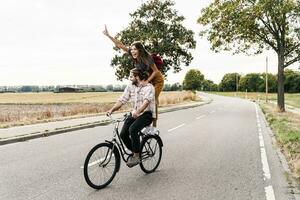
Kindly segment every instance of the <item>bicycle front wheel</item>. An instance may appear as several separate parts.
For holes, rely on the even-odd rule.
[[[113,145],[108,143],[100,143],[91,149],[87,156],[85,160],[84,167],[84,176],[86,181],[88,185],[95,189],[101,189],[105,187],[111,183],[120,167],[120,156],[117,148],[115,146],[113,149]]]
[[[140,166],[142,170],[146,173],[151,173],[155,171],[159,165],[161,160],[162,154],[162,144],[161,140],[159,136],[149,135],[142,140],[141,147],[141,154],[140,152],[141,161]]]

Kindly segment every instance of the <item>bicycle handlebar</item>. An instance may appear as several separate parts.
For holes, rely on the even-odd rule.
[[[105,115],[111,119],[113,123],[120,122],[122,122],[126,120],[129,115],[127,112],[122,118],[118,118],[114,119],[111,114],[108,113]]]

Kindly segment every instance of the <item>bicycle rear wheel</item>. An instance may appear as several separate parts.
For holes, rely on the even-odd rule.
[[[140,166],[142,170],[146,173],[151,173],[155,171],[159,165],[161,160],[162,154],[162,144],[161,140],[159,136],[149,135],[142,140],[141,147],[141,154],[140,152],[141,161]]]
[[[84,167],[84,176],[86,181],[88,185],[95,189],[101,189],[105,187],[109,184],[111,183],[120,167],[120,156],[117,148],[115,146],[113,150],[113,145],[108,143],[100,143],[91,149],[87,156],[85,160]]]

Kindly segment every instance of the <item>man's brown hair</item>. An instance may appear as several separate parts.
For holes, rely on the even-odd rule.
[[[133,75],[134,77],[138,76],[140,79],[141,80],[147,80],[148,78],[148,73],[139,69],[135,68],[130,71]]]

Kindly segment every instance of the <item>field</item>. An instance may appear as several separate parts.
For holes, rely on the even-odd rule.
[[[18,125],[22,125],[48,121],[62,120],[62,119],[94,115],[106,112],[117,100],[122,93],[118,92],[69,93],[0,93],[0,128],[3,128]],[[178,92],[162,92],[159,99],[160,107],[175,104],[193,101],[197,100],[195,93],[184,91]],[[124,111],[130,109],[130,104],[121,109]]]

